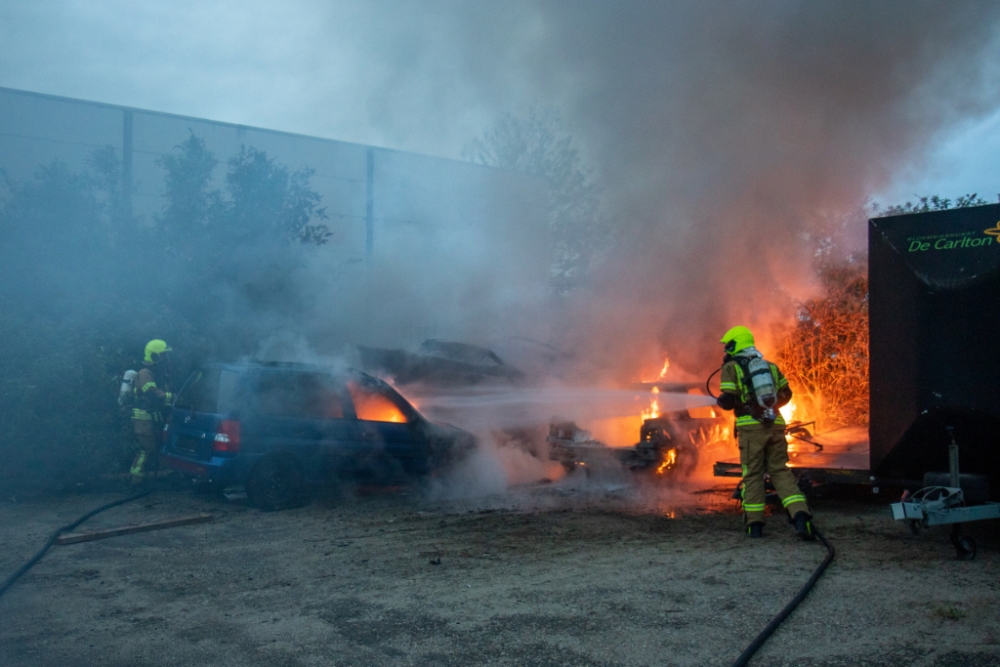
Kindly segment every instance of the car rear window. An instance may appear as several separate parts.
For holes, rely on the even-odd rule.
[[[348,389],[352,399],[358,419],[363,420],[381,422],[406,423],[410,420],[391,390],[384,388],[352,381],[348,383]]]
[[[332,377],[327,375],[311,373],[265,372],[261,374],[257,389],[257,403],[260,410],[267,415],[297,418],[330,419],[343,418],[343,403]]]
[[[183,388],[176,399],[175,404],[178,408],[190,409],[196,412],[216,414],[227,413],[235,408],[235,394],[239,375],[238,371],[215,368],[197,370]]]

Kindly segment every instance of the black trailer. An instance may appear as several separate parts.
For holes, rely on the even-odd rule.
[[[996,485],[1000,480],[1000,204],[872,219],[869,224],[870,408],[871,469],[877,477],[919,481],[927,472],[948,470],[951,432],[960,448],[962,472],[988,476]]]
[[[1000,204],[870,219],[869,228],[870,425],[867,442],[856,441],[847,446],[829,446],[812,451],[798,447],[792,437],[792,469],[816,482],[870,484],[877,493],[880,483],[917,487],[950,471],[949,444],[957,442],[963,479],[976,484],[980,496],[986,481],[991,482],[993,496],[1000,492]],[[716,463],[716,476],[740,476],[738,459]]]

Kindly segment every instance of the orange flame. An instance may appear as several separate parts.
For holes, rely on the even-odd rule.
[[[655,472],[658,474],[662,474],[673,467],[676,463],[677,457],[677,452],[676,448],[670,448],[665,454],[662,462]]]
[[[658,418],[660,414],[657,395],[661,392],[658,387],[654,386],[651,391],[653,397],[651,400],[650,406],[647,410],[643,410],[641,414],[643,420]]]
[[[653,379],[647,379],[641,380],[644,382],[655,382],[661,380],[665,378],[668,372],[670,366],[670,362],[669,357],[665,357],[662,367],[660,370],[658,375]],[[643,377],[649,377],[644,375],[643,375]]]
[[[795,415],[797,411],[797,407],[794,400],[792,400],[784,406],[778,409],[787,424],[795,420]]]

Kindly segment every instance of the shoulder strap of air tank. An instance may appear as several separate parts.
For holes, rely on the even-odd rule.
[[[740,383],[743,385],[744,391],[742,398],[748,403],[755,402],[756,398],[752,383],[750,379],[749,364],[749,358],[738,356],[733,358],[737,364],[741,371],[740,376]]]

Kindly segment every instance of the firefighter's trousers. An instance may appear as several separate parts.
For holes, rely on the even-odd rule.
[[[149,468],[156,468],[160,441],[157,426],[152,420],[146,420],[132,419],[133,428],[138,444],[139,449],[133,461],[130,471],[134,483],[141,481]]]
[[[745,523],[764,522],[765,496],[764,473],[768,474],[786,510],[793,516],[800,511],[809,513],[809,508],[793,474],[787,467],[788,459],[787,443],[782,425],[759,428],[739,428],[738,436],[743,479],[742,500]]]

